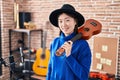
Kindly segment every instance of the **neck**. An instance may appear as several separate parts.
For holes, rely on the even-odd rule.
[[[67,34],[64,33],[65,36],[67,36],[73,33],[74,32],[72,32],[68,34],[66,33]]]

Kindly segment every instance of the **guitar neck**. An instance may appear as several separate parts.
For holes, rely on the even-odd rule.
[[[42,54],[46,53],[45,52],[46,46],[46,42],[47,32],[45,31],[43,35],[43,49]]]

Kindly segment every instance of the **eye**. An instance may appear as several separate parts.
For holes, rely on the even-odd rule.
[[[65,20],[68,22],[71,20],[67,19]]]
[[[60,23],[62,23],[62,20],[57,21]]]

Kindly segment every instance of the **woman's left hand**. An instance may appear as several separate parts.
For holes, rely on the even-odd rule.
[[[67,58],[71,53],[72,46],[73,42],[71,41],[67,41],[69,42],[65,42],[62,47],[63,48],[65,49],[66,54]]]

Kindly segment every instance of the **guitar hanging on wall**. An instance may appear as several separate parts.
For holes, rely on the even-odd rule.
[[[50,53],[49,49],[46,48],[46,41],[47,33],[45,30],[44,34],[43,39],[44,37],[43,42],[43,48],[38,49],[36,53],[36,58],[34,64],[33,62],[33,66],[32,69],[33,67],[33,72],[38,75],[45,76],[46,76],[48,68],[49,59],[50,57]]]

